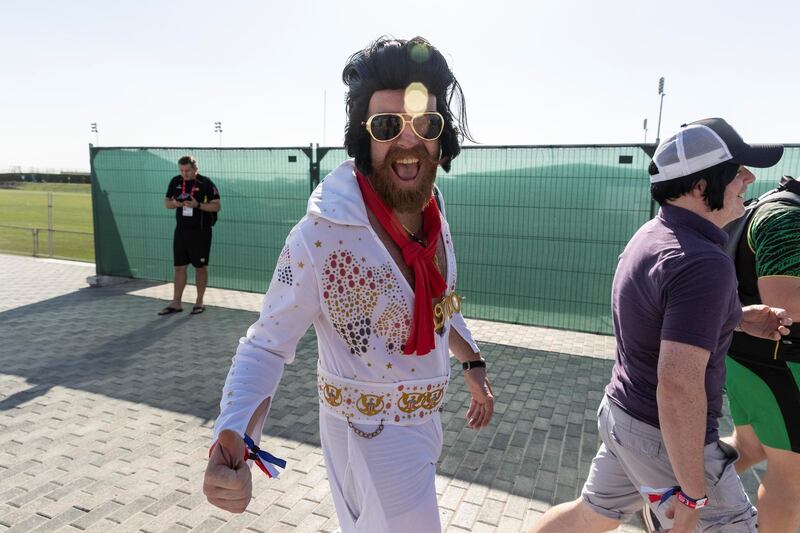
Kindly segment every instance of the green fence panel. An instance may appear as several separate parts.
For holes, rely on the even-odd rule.
[[[290,229],[304,213],[309,192],[308,158],[301,148],[232,149],[148,148],[92,148],[93,199],[97,270],[99,274],[169,281],[173,279],[172,243],[175,224],[174,211],[165,209],[163,203],[169,180],[177,173],[177,159],[191,153],[198,161],[200,173],[212,179],[220,191],[222,208],[213,231],[213,242],[210,257],[210,286],[257,292],[265,291],[284,241]]]
[[[443,193],[459,261],[459,292],[466,297],[463,308],[468,317],[591,332],[611,333],[609,293],[618,255],[634,232],[652,216],[647,170],[653,145],[604,145],[600,146],[548,146],[465,147],[449,173],[440,172],[437,182]],[[260,292],[265,290],[288,230],[304,215],[312,177],[310,169],[312,150],[305,148],[230,149],[92,148],[93,202],[98,273],[172,281],[172,234],[175,214],[163,208],[164,193],[180,156],[190,152],[199,160],[200,172],[214,180],[221,192],[223,208],[214,231],[210,281],[213,286]],[[789,145],[779,166],[756,170],[757,180],[748,196],[773,188],[782,174],[800,175],[800,145]],[[319,174],[324,177],[348,156],[341,147],[319,150]]]
[[[451,173],[438,180],[447,204],[447,213],[459,259],[459,287],[466,299],[463,308],[468,317],[586,331],[610,332],[609,299],[611,279],[618,255],[628,238],[651,215],[646,170],[649,158],[641,148],[634,146],[616,147],[521,147],[468,149],[455,161]]]

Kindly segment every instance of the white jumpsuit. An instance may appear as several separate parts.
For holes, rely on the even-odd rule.
[[[408,337],[413,314],[414,292],[370,224],[357,182],[353,161],[346,161],[325,178],[310,197],[307,213],[288,235],[258,318],[240,341],[223,390],[220,414],[214,429],[214,440],[225,428],[243,434],[255,410],[266,398],[275,396],[284,365],[293,362],[297,343],[311,324],[316,330],[319,354],[317,383],[320,405],[320,436],[334,502],[342,533],[406,532],[424,533],[441,531],[435,492],[435,467],[443,442],[439,413],[449,379],[448,337],[451,326],[478,352],[455,296],[456,266],[452,240],[446,219],[442,216],[442,235],[447,261],[447,290],[436,311],[445,324],[442,331],[436,334],[436,348],[425,356],[403,355],[403,344]],[[383,429],[371,439],[363,436],[377,431],[382,423]]]

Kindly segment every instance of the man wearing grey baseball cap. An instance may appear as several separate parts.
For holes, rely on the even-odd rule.
[[[734,329],[740,328],[752,335],[775,340],[786,334],[791,321],[784,310],[761,305],[742,307],[737,294],[734,265],[722,248],[727,236],[722,227],[744,214],[743,195],[755,178],[746,166],[767,167],[778,163],[783,147],[747,144],[726,121],[715,117],[685,125],[658,147],[649,168],[652,198],[661,205],[658,215],[638,229],[620,256],[612,287],[612,314],[617,352],[610,382],[598,411],[598,426],[602,444],[593,461],[580,499],[551,508],[531,531],[538,532],[610,531],[633,516],[646,501],[661,523],[675,533],[698,531],[755,532],[757,513],[747,498],[733,465],[738,455],[736,450],[719,440],[718,419],[722,413],[722,392],[725,379],[725,357]]]

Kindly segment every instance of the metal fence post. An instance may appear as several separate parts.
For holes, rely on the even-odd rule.
[[[313,192],[319,183],[321,178],[320,173],[320,160],[326,155],[330,148],[320,148],[318,144],[310,143],[308,148],[300,148],[306,154],[309,159],[309,178],[310,192]]]
[[[39,228],[32,228],[33,246],[33,255],[34,257],[38,257],[39,253],[39,241],[38,236],[39,232]]]
[[[53,193],[48,191],[48,257],[53,257]]]

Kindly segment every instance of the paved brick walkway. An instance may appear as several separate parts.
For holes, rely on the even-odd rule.
[[[185,312],[164,318],[155,315],[171,295],[171,286],[138,281],[103,289],[89,288],[84,279],[94,273],[93,265],[0,255],[0,531],[318,531],[333,531],[337,526],[320,449],[314,379],[316,341],[311,330],[301,341],[296,362],[289,366],[272,408],[265,439],[268,448],[289,461],[289,467],[277,482],[254,475],[254,499],[245,514],[231,515],[206,503],[201,488],[212,423],[218,412],[219,395],[236,342],[256,316],[261,295],[210,289],[206,297],[208,312],[194,317]],[[609,337],[477,321],[470,322],[488,361],[498,399],[494,422],[480,433],[465,428],[464,419],[469,396],[460,379],[454,380],[443,415],[445,441],[436,482],[442,520],[447,532],[517,532],[529,525],[550,505],[576,498],[598,444],[595,410],[610,372],[613,343]],[[619,531],[641,531],[634,525],[625,525]],[[758,483],[752,473],[747,480],[751,488]]]

